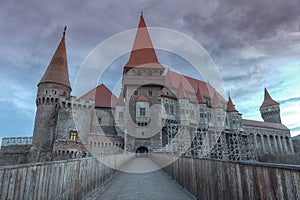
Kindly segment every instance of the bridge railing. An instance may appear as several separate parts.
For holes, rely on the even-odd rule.
[[[277,164],[265,163],[237,162],[223,161],[208,159],[198,159],[181,157],[178,159],[172,155],[153,153],[150,156],[158,165],[167,167],[162,168],[179,183],[199,199],[282,199],[300,199],[300,166],[283,165]],[[167,163],[171,163],[170,165],[166,166]]]
[[[113,176],[116,171],[114,168],[120,167],[134,157],[134,154],[121,154],[119,155],[111,155],[106,157],[96,158],[73,159],[71,160],[59,161],[9,166],[0,167],[0,199],[22,199],[26,200],[31,199],[87,199],[88,195],[92,193],[93,190],[103,185],[109,179]]]

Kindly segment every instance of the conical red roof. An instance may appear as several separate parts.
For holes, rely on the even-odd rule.
[[[129,60],[125,66],[125,69],[129,69],[131,68],[141,66],[139,67],[155,68],[164,69],[164,67],[160,64],[158,60],[154,49],[152,43],[146,24],[144,20],[143,15],[141,15],[140,20],[138,27],[132,50],[130,56]]]
[[[200,89],[200,85],[198,83],[198,88],[196,94],[197,102],[202,104],[203,102],[205,104],[206,103],[201,93]]]
[[[188,95],[187,95],[182,83],[182,81],[181,81],[178,89],[177,96],[178,99],[188,99]]]
[[[266,107],[274,105],[278,105],[279,103],[272,99],[269,93],[265,87],[264,94],[264,100],[261,106],[261,108],[264,107]]]
[[[235,107],[231,99],[231,97],[229,97],[227,107],[227,111],[230,112],[238,112]]]
[[[123,98],[123,93],[121,92],[119,97],[118,100],[117,105],[121,106],[125,106],[124,97]]]
[[[39,84],[44,83],[56,83],[64,85],[70,88],[71,89],[70,83],[69,81],[68,66],[66,50],[65,39],[65,35],[66,27],[65,30],[63,34],[63,36],[55,52],[47,69]]]

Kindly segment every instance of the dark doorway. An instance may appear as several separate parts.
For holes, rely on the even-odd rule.
[[[141,146],[137,148],[136,151],[136,157],[148,157],[148,148],[144,147],[145,146]]]
[[[148,148],[144,147],[145,146],[141,146],[136,149],[136,153],[147,154],[148,152]]]

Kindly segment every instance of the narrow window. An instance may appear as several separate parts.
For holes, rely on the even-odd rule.
[[[70,140],[75,141],[77,138],[77,131],[70,131]]]
[[[102,118],[98,118],[98,123],[101,124],[102,124]]]
[[[152,96],[152,91],[148,91],[148,96]]]
[[[146,116],[146,108],[140,108],[140,116]]]
[[[123,112],[119,112],[119,120],[123,120]]]

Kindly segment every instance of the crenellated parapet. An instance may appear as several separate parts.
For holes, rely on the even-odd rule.
[[[31,145],[32,143],[32,137],[9,137],[7,138],[2,138],[1,148],[2,147],[13,145]]]
[[[59,103],[61,108],[71,108],[76,110],[76,109],[80,110],[81,109],[93,109],[95,106],[95,101],[91,99],[87,100],[88,99],[78,98],[74,96],[69,97],[71,98],[66,98],[65,96],[61,96],[59,99]]]

